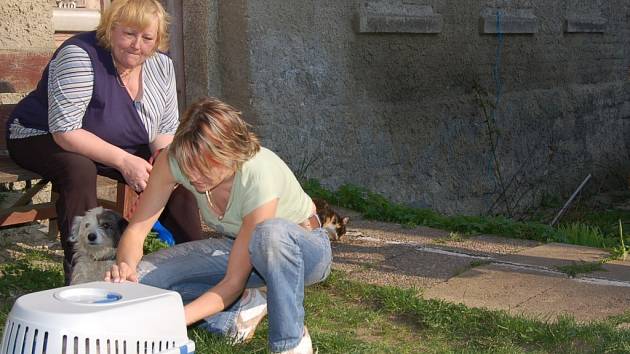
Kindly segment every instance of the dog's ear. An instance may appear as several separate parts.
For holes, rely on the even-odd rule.
[[[68,238],[68,242],[78,242],[78,236],[80,228],[81,223],[83,218],[82,216],[76,216],[73,220],[73,222],[71,228],[71,233],[69,237]]]
[[[349,221],[349,217],[345,216],[347,217],[344,217],[341,221],[341,222],[343,225],[347,225]]]
[[[115,241],[116,246],[122,234],[128,225],[128,221],[123,218],[118,212],[108,209],[104,209],[103,216],[112,223],[111,227],[115,227],[117,231],[114,235]]]

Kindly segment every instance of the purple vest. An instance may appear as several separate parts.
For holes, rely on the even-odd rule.
[[[133,154],[146,149],[150,141],[147,131],[142,122],[126,89],[119,84],[111,53],[97,44],[96,33],[93,31],[79,34],[65,41],[53,55],[53,60],[57,55],[60,49],[68,45],[76,45],[87,52],[91,60],[94,73],[93,93],[82,121],[82,128],[96,135],[105,141],[121,148]],[[14,119],[18,119],[23,126],[49,132],[48,121],[48,79],[49,65],[47,65],[38,84],[36,89],[18,103],[7,123],[7,132],[9,126]]]

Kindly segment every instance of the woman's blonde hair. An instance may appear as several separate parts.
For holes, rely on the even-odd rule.
[[[156,16],[158,21],[158,28],[155,49],[164,52],[168,50],[168,41],[169,41],[167,29],[170,19],[168,14],[158,0],[116,0],[111,2],[110,6],[102,13],[99,25],[96,30],[96,34],[100,45],[107,49],[111,49],[112,40],[111,38],[113,29],[116,25],[120,25],[134,27],[140,29],[146,29]]]
[[[183,174],[189,178],[197,173],[208,175],[216,164],[237,169],[241,167],[243,163],[252,158],[260,149],[260,143],[258,137],[250,130],[251,126],[241,118],[241,113],[231,106],[213,97],[199,99],[187,109],[182,118],[169,149],[170,153],[178,163]]]

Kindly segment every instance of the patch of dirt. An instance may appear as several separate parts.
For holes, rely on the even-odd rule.
[[[15,259],[23,255],[25,251],[32,250],[41,251],[51,255],[55,258],[61,260],[63,256],[63,252],[59,240],[50,240],[47,235],[48,227],[37,223],[23,226],[6,228],[0,229],[0,263],[5,263]]]
[[[618,325],[615,327],[619,330],[630,330],[630,323],[626,322]]]

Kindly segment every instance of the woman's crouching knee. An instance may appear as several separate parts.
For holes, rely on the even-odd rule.
[[[262,266],[275,259],[289,257],[293,256],[295,252],[299,252],[299,248],[296,243],[295,239],[296,235],[291,232],[291,228],[300,227],[286,219],[274,218],[265,221],[257,225],[255,229],[249,244],[249,251],[252,262],[255,268]]]

